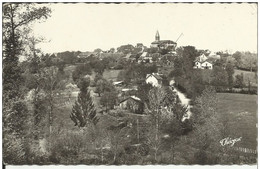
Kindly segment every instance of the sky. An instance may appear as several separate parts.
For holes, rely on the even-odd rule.
[[[198,49],[208,49],[212,51],[227,51],[231,52],[240,51],[246,51],[257,52],[257,5],[245,3],[239,4],[235,3],[229,4],[223,4],[217,3],[209,4],[167,3],[163,4],[157,3],[150,3],[140,4],[136,3],[126,4],[87,4],[81,3],[71,4],[65,4],[60,3],[56,4],[47,4],[52,10],[51,17],[44,22],[33,24],[33,31],[36,36],[42,36],[46,38],[48,42],[37,45],[46,53],[52,53],[66,51],[92,51],[97,48],[101,48],[103,50],[107,50],[113,47],[116,48],[122,45],[129,44],[136,45],[136,43],[142,43],[149,47],[151,42],[155,40],[155,34],[158,29],[161,40],[171,40],[176,41],[181,33],[184,33],[177,42],[178,46],[185,46],[190,45],[194,46]]]

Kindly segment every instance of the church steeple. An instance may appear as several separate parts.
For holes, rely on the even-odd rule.
[[[158,30],[157,30],[155,38],[156,41],[160,41],[160,36]]]

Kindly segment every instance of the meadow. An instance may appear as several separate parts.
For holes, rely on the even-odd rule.
[[[234,145],[238,147],[248,148],[256,150],[257,144],[257,95],[238,94],[224,93],[219,93],[217,94],[218,100],[218,111],[226,122],[226,128],[228,135],[228,137],[233,138],[237,138],[242,137],[241,141],[238,142]]]

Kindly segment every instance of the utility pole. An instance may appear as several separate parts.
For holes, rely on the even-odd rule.
[[[137,117],[137,135],[138,145],[139,143],[139,138],[140,140],[139,135],[139,121]]]

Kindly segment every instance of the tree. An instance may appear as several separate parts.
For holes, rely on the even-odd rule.
[[[18,58],[21,53],[23,49],[22,33],[22,29],[31,23],[35,21],[40,20],[43,18],[47,19],[50,15],[50,9],[45,7],[35,7],[35,4],[30,4],[22,3],[24,4],[12,3],[4,3],[3,6],[3,89],[4,93],[8,94],[11,99],[19,95],[20,86],[22,85],[21,70],[18,64]]]
[[[188,76],[189,78],[191,71],[192,73],[193,67],[193,62],[198,55],[199,57],[199,54],[195,47],[193,46],[186,46],[182,48],[184,49],[183,50],[181,56],[182,56],[183,64],[183,69],[187,77]]]
[[[101,53],[102,51],[102,49],[98,48],[93,51],[96,53]]]
[[[122,52],[123,54],[127,54],[133,52],[134,48],[134,46],[129,44],[127,45],[123,45],[117,48],[117,52]]]
[[[148,83],[140,83],[142,84],[138,85],[138,89],[137,96],[138,97],[145,103],[149,103],[149,98],[148,96],[149,92],[153,87],[150,83],[146,84]]]
[[[101,105],[105,106],[106,110],[106,113],[108,109],[113,109],[117,102],[117,93],[113,91],[108,91],[110,92],[103,92],[105,93],[101,96],[100,103]]]
[[[241,63],[242,53],[238,51],[237,51],[232,55],[233,59],[234,57],[236,61],[236,64],[235,62],[236,67],[240,67]]]
[[[63,61],[64,63],[69,64],[75,64],[78,58],[77,59],[78,53],[79,52],[75,52],[65,51],[66,52],[57,53],[57,57]]]
[[[162,146],[162,142],[161,138],[162,138],[161,128],[163,124],[162,111],[161,111],[163,106],[165,95],[166,94],[164,90],[160,88],[154,88],[150,90],[149,95],[149,103],[147,107],[147,115],[148,113],[150,118],[149,121],[150,123],[149,128],[150,128],[148,133],[147,134],[148,145],[154,150],[154,160],[157,161],[157,156],[159,148]]]
[[[115,89],[112,83],[108,82],[107,80],[102,78],[103,79],[99,79],[96,83],[96,88],[95,92],[99,94],[99,96],[105,92],[110,92],[115,91]]]
[[[92,73],[91,67],[90,64],[86,64],[82,65],[78,65],[74,71],[73,70],[72,77],[74,82],[77,83],[79,79],[83,78],[85,75],[91,75]]]
[[[23,164],[27,162],[26,157],[28,156],[28,152],[26,150],[27,146],[26,143],[26,138],[28,134],[28,122],[30,122],[28,118],[28,111],[25,103],[21,100],[13,99],[8,101],[5,101],[5,95],[3,99],[4,100],[3,105],[3,162],[6,164]]]
[[[23,97],[24,93],[21,89],[23,86],[24,80],[21,75],[23,73],[19,64],[19,57],[24,51],[26,44],[24,43],[25,39],[24,38],[28,31],[29,26],[32,22],[37,21],[48,18],[50,15],[50,9],[46,7],[38,7],[34,4],[30,3],[4,3],[3,6],[3,107],[3,141],[4,163],[13,164],[28,164],[29,160],[32,160],[29,157],[29,147],[30,141],[28,140],[28,136],[30,133],[30,128],[28,123],[31,121],[28,110]],[[31,69],[31,71],[34,72],[35,68]]]
[[[46,93],[46,97],[49,107],[49,132],[52,133],[53,118],[54,106],[55,106],[54,102],[54,98],[59,89],[64,88],[64,84],[65,84],[64,80],[62,80],[57,67],[53,66],[52,67],[48,67],[43,69],[42,72],[43,84],[44,84],[43,88]]]
[[[239,76],[239,74],[235,76],[235,82],[234,86],[238,88],[243,88],[244,84],[244,81],[243,74],[242,72]]]
[[[227,71],[225,71],[222,67],[218,66],[215,66],[214,68],[211,77],[212,75],[213,79],[211,83],[214,87],[215,85],[218,91],[219,90],[225,89],[228,83],[228,78]]]
[[[111,53],[115,53],[115,48],[110,48],[109,52]]]
[[[225,69],[227,73],[228,77],[228,84],[230,89],[232,89],[233,85],[233,80],[234,68],[232,64],[230,63],[229,62],[226,66],[226,69]]]
[[[70,116],[71,120],[74,122],[75,126],[82,127],[86,127],[94,125],[98,122],[98,116],[97,118],[95,107],[93,103],[92,99],[90,95],[90,91],[88,89],[88,85],[89,85],[87,81],[82,80],[79,86],[80,88],[80,92],[78,95],[78,97],[72,109],[72,112]]]
[[[214,163],[215,159],[214,154],[217,153],[221,152],[221,150],[219,150],[219,143],[215,140],[221,140],[223,130],[224,130],[223,126],[221,123],[220,119],[220,115],[217,111],[217,104],[218,100],[217,99],[216,92],[213,87],[208,87],[203,91],[202,95],[196,98],[194,107],[193,112],[193,121],[194,135],[192,135],[191,140],[192,145],[198,149],[198,151],[195,155],[195,162],[199,164],[209,164]],[[213,155],[207,156],[205,152],[209,152]]]
[[[102,75],[105,69],[106,65],[101,61],[98,61],[91,66],[93,67],[95,72],[101,75]]]

